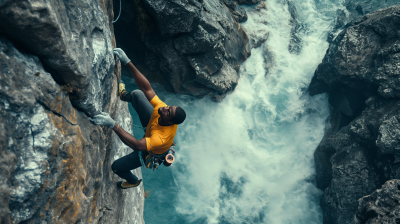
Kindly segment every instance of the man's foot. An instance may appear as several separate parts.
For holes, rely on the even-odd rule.
[[[126,92],[125,85],[122,80],[123,79],[120,79],[119,86],[119,91],[120,99],[123,100],[123,98],[122,97],[125,92]]]
[[[143,179],[139,180],[134,184],[131,184],[126,181],[118,181],[117,183],[117,187],[121,189],[126,189],[139,186],[142,181],[142,180]]]

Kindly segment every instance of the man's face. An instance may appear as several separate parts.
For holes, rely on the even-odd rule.
[[[175,111],[177,107],[178,106],[168,106],[166,107],[160,107],[158,110],[158,112],[162,120],[166,122],[170,122],[175,115]]]

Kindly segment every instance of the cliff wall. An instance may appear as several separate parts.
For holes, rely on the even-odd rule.
[[[113,16],[112,0],[95,0],[64,1],[60,0],[4,0],[0,3],[0,197],[0,223],[125,223],[129,222],[143,223],[143,207],[144,201],[143,186],[127,191],[116,190],[117,176],[112,172],[110,166],[115,159],[131,151],[106,127],[94,126],[89,122],[88,117],[106,110],[127,132],[132,132],[132,122],[127,103],[119,101],[117,83],[120,76],[120,65],[115,66],[112,48],[116,46],[112,23]],[[141,173],[139,169],[134,172],[140,177]]]
[[[332,42],[322,62],[318,67],[309,88],[309,93],[313,95],[326,92],[329,96],[329,102],[332,107],[330,121],[323,139],[314,154],[317,172],[317,186],[325,192],[320,200],[323,211],[324,223],[342,224],[347,223],[384,223],[383,220],[393,223],[400,222],[400,217],[396,202],[400,188],[396,179],[400,179],[400,127],[399,123],[400,101],[399,77],[400,73],[400,6],[394,6],[386,9],[382,9],[364,16],[360,20],[346,25],[346,29],[339,33]]]

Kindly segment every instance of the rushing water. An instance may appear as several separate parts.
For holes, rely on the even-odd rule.
[[[321,61],[328,47],[327,36],[333,25],[337,9],[342,6],[338,0],[304,0],[293,3],[297,9],[300,26],[298,32],[302,42],[300,54],[291,54],[288,49],[292,24],[287,2],[282,0],[266,0],[267,10],[257,11],[254,7],[245,7],[249,17],[248,21],[242,24],[250,36],[263,36],[269,31],[269,39],[261,47],[252,50],[252,55],[241,66],[239,83],[234,92],[230,94],[220,103],[213,102],[207,98],[200,99],[168,93],[159,88],[155,89],[157,93],[168,105],[179,105],[186,110],[188,116],[184,124],[180,125],[175,140],[178,145],[176,162],[171,168],[162,167],[156,172],[143,170],[144,187],[153,191],[145,202],[144,216],[146,223],[278,223],[322,223],[322,217],[319,201],[322,192],[316,188],[313,153],[323,135],[329,108],[325,94],[311,97],[305,92],[317,66]],[[126,80],[128,90],[135,88],[131,80]],[[131,109],[135,124],[140,124],[135,112]],[[135,135],[141,137],[144,133],[139,129],[135,129]],[[265,66],[267,62],[271,65],[267,71]]]

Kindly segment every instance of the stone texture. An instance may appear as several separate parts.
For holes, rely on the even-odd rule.
[[[144,223],[143,217],[144,195],[142,185],[137,188],[125,191],[118,190],[115,184],[119,179],[111,170],[111,165],[114,160],[131,152],[109,128],[91,125],[88,115],[102,111],[108,112],[125,130],[132,133],[132,122],[127,103],[118,99],[117,80],[120,76],[120,65],[115,66],[111,49],[115,44],[111,21],[113,17],[112,2],[107,0],[99,1],[30,1],[0,1],[0,8],[0,164],[0,223]],[[138,168],[134,173],[140,177],[142,172]]]
[[[160,83],[169,91],[177,93],[188,94],[201,97],[205,95],[220,96],[215,98],[220,98],[228,92],[233,90],[237,84],[240,65],[250,54],[250,48],[247,35],[239,23],[247,19],[246,11],[239,6],[237,1],[231,0],[222,1],[218,0],[205,0],[201,1],[195,0],[186,1],[176,0],[139,0],[131,1],[123,0],[121,18],[115,25],[115,31],[118,38],[118,46],[123,49],[142,73],[151,81]],[[115,0],[114,7],[119,9],[119,3]]]
[[[45,1],[21,0],[6,0],[0,2],[0,33],[17,42],[25,49],[37,55],[52,74],[57,83],[63,85],[68,83],[71,87],[71,99],[74,106],[91,116],[103,110],[105,105],[102,103],[109,101],[111,83],[113,79],[113,72],[114,62],[112,52],[111,33],[100,3],[96,1],[87,0],[75,1],[63,1],[59,0]],[[105,95],[98,89],[108,90]]]
[[[313,95],[340,88],[336,86],[342,86],[361,91],[367,91],[378,87],[378,93],[382,96],[388,98],[398,97],[400,93],[398,90],[398,73],[396,69],[400,62],[397,56],[397,50],[399,34],[397,28],[400,24],[400,6],[395,6],[390,8],[372,13],[364,17],[364,19],[355,25],[348,28],[338,35],[338,36],[331,44],[323,61],[318,67],[316,71],[310,87],[310,94]]]
[[[337,15],[338,15],[335,28],[333,32],[337,32],[339,30],[344,28],[361,19],[366,15],[380,9],[388,8],[389,7],[400,3],[396,0],[347,0],[342,4],[345,6],[345,10],[341,9],[337,10]]]
[[[382,224],[380,223],[396,224],[400,222],[400,180],[396,179],[385,182],[382,188],[375,191],[371,194],[363,197],[359,199],[358,204],[358,208],[355,219],[355,224]]]
[[[382,220],[394,220],[389,213],[377,212],[378,216],[374,214],[375,208],[368,207],[372,200],[391,201],[390,196],[381,194],[381,199],[376,199],[374,191],[379,188],[387,181],[400,178],[400,145],[400,126],[399,122],[400,106],[397,67],[400,63],[397,56],[397,42],[400,34],[398,30],[400,19],[400,6],[393,6],[367,15],[359,21],[349,25],[332,41],[322,62],[317,69],[309,87],[309,94],[313,95],[328,92],[329,102],[332,108],[327,129],[324,137],[314,153],[316,168],[317,186],[325,192],[320,200],[325,224],[362,223],[372,223],[377,220],[382,221],[377,223],[389,223]]]
[[[238,3],[241,4],[246,4],[250,5],[255,4],[260,2],[262,0],[238,0]]]
[[[224,0],[224,4],[228,7],[232,15],[235,20],[241,23],[247,21],[247,14],[245,10],[239,5],[238,1],[232,0]]]

